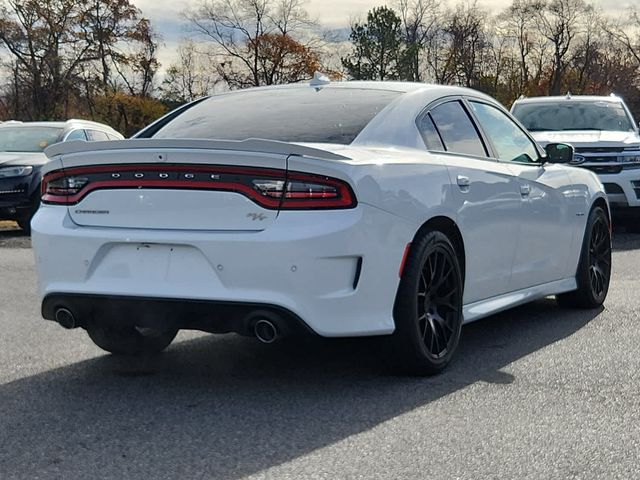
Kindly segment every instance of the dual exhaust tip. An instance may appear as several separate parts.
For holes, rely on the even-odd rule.
[[[63,307],[61,307],[55,310],[54,318],[56,322],[66,329],[71,329],[75,328],[79,326],[74,314],[68,309]]]
[[[257,339],[262,343],[267,344],[271,344],[278,340],[280,333],[276,323],[268,318],[260,318],[254,323],[253,330],[254,334]]]
[[[269,312],[257,312],[250,316],[250,325],[253,325],[253,334],[262,344],[271,344],[277,341],[281,336],[281,327],[278,326],[282,323],[280,318]],[[60,307],[55,310],[54,317],[55,321],[63,327],[67,329],[73,329],[80,326],[73,312],[67,308]]]
[[[245,323],[249,328],[249,332],[252,332],[256,339],[264,344],[271,344],[279,340],[287,331],[285,323],[283,318],[275,312],[264,310],[258,310],[249,314],[246,318]]]

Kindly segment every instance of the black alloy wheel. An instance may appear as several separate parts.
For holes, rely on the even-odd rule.
[[[463,282],[457,255],[449,238],[442,232],[432,230],[414,241],[407,257],[398,292],[394,309],[395,331],[391,338],[391,359],[404,374],[431,375],[442,371],[451,360],[459,341],[462,323]]]
[[[456,339],[457,323],[461,309],[459,292],[460,286],[456,278],[456,269],[447,251],[439,245],[426,258],[420,277],[417,305],[417,318],[422,339],[426,349],[435,358],[442,358],[450,351]]]
[[[587,308],[599,308],[605,300],[608,292],[610,282],[612,265],[611,233],[609,217],[601,207],[596,206],[591,211],[588,217],[579,263],[576,273],[577,290],[555,296],[560,306]]]
[[[590,283],[593,297],[604,301],[608,288],[611,270],[611,242],[608,225],[605,218],[598,217],[592,227],[589,243],[589,252],[588,259]]]

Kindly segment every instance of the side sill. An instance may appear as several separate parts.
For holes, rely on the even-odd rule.
[[[575,277],[571,278],[555,281],[508,293],[469,304],[463,306],[463,312],[464,324],[469,323],[517,306],[548,296],[572,291],[577,289],[577,283]]]

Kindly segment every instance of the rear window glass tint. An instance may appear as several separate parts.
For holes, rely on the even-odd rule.
[[[233,140],[242,140],[253,138],[292,142],[327,143],[349,144],[379,112],[403,93],[385,90],[325,87],[319,88],[290,88],[259,90],[250,90],[214,96],[190,108],[172,120],[155,134],[153,138],[187,138]]]

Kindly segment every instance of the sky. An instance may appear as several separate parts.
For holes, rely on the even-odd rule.
[[[181,15],[185,10],[200,3],[199,1],[179,0],[131,0],[135,5],[142,10],[144,16],[150,18],[157,31],[162,35],[164,45],[159,52],[159,59],[165,69],[174,59],[177,46],[181,38],[190,37],[189,31],[185,28],[186,24]],[[307,0],[306,7],[311,17],[317,19],[320,25],[329,29],[347,28],[353,18],[363,18],[370,9],[377,6],[395,4],[395,0],[386,1],[382,0]],[[624,11],[626,7],[637,4],[638,0],[621,0],[614,2],[610,0],[596,0],[592,2],[609,13],[615,15]],[[511,0],[477,0],[478,5],[490,11],[495,12],[501,11],[511,4]],[[460,0],[441,0],[442,4],[453,6],[457,4]]]

